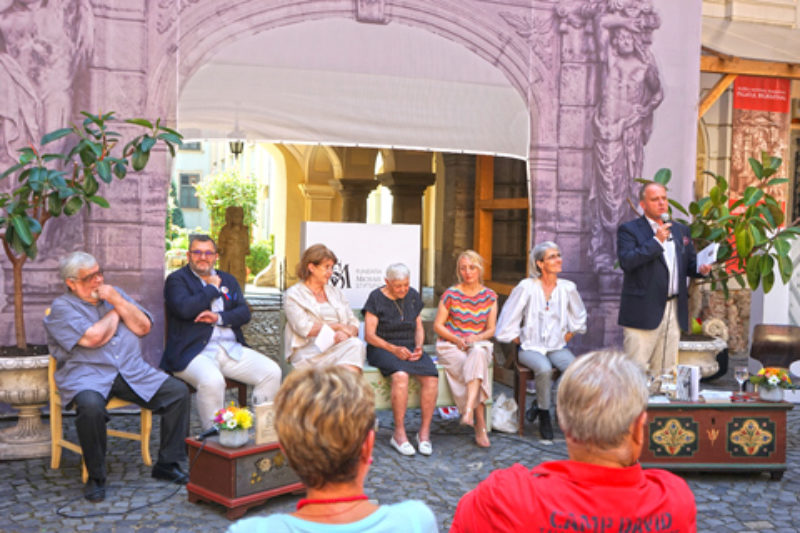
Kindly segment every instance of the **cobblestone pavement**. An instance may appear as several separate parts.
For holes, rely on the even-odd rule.
[[[109,441],[107,498],[103,503],[91,504],[82,499],[78,455],[64,450],[61,469],[50,470],[49,457],[0,463],[0,532],[64,531],[166,531],[223,531],[229,524],[222,507],[215,504],[195,504],[187,502],[186,489],[151,479],[148,468],[141,463],[137,443],[112,437]],[[473,444],[471,430],[451,421],[434,420],[432,440],[435,449],[432,457],[402,457],[388,446],[392,425],[390,412],[381,412],[373,465],[366,483],[367,494],[385,504],[414,498],[427,502],[438,518],[441,531],[448,531],[458,499],[495,469],[507,467],[518,461],[531,467],[541,461],[565,459],[566,451],[563,436],[558,433],[552,445],[539,441],[536,424],[526,424],[524,436],[491,433],[492,448],[484,451]],[[800,411],[800,407],[789,413],[788,436],[788,470],[780,481],[771,481],[768,474],[683,474],[696,496],[699,528],[700,532],[787,532],[800,530]],[[292,511],[299,496],[283,495],[247,512],[247,516]],[[137,428],[139,418],[132,415],[113,416],[112,424]],[[419,411],[409,411],[407,430],[412,436],[419,424]],[[159,419],[155,416],[153,433],[153,453],[157,452]],[[65,417],[67,436],[74,439],[74,419]],[[0,428],[13,424],[14,420],[0,420]],[[509,389],[497,384],[495,394]],[[732,387],[732,380],[722,381]]]

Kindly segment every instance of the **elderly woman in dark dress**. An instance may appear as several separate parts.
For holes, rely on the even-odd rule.
[[[430,426],[438,391],[438,372],[431,358],[422,351],[424,332],[420,312],[423,306],[419,293],[409,286],[410,271],[404,264],[393,264],[387,268],[384,287],[373,290],[364,306],[365,328],[365,339],[367,343],[367,360],[369,364],[379,369],[384,376],[391,376],[391,399],[394,418],[394,433],[389,444],[402,455],[414,455],[415,451],[406,434],[404,423],[408,397],[409,375],[414,376],[420,383],[421,426],[415,438],[420,454],[431,455]]]

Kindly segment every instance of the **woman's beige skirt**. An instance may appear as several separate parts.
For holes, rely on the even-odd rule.
[[[464,413],[466,409],[467,393],[466,384],[475,379],[481,379],[481,385],[477,401],[484,402],[491,395],[491,385],[489,381],[489,368],[492,358],[492,345],[488,343],[480,343],[468,348],[466,352],[459,349],[455,344],[445,341],[438,341],[436,345],[436,351],[438,358],[438,363],[445,367],[446,377],[453,397],[460,412]]]
[[[294,351],[290,359],[290,362],[294,368],[299,369],[311,366],[322,366],[349,365],[363,369],[366,352],[365,343],[357,337],[351,337],[341,342],[335,344],[325,351],[321,352],[311,343]]]

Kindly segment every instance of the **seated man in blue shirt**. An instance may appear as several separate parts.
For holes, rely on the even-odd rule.
[[[67,293],[55,299],[44,321],[50,352],[57,361],[55,380],[64,405],[75,407],[77,432],[89,478],[84,490],[84,497],[91,502],[103,501],[105,494],[106,469],[105,464],[106,445],[107,400],[114,396],[152,410],[161,416],[160,447],[157,461],[152,470],[152,477],[184,484],[189,480],[178,464],[186,458],[184,440],[188,430],[189,391],[185,384],[152,367],[142,358],[140,339],[150,331],[152,320],[149,314],[120,289],[105,283],[103,273],[94,257],[84,252],[72,252],[59,261],[59,272],[68,289]]]

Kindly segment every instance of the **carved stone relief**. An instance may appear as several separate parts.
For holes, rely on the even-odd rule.
[[[387,14],[385,12],[385,0],[356,0],[356,20],[360,22],[371,23],[385,24],[389,22]]]
[[[572,38],[568,41],[571,56],[578,59],[585,50],[594,49],[593,57],[587,59],[596,63],[596,103],[592,116],[593,154],[593,171],[588,200],[588,215],[591,229],[588,256],[596,272],[609,272],[613,270],[616,257],[616,231],[619,225],[632,217],[628,201],[636,198],[640,186],[633,180],[642,177],[644,149],[652,131],[653,112],[661,103],[663,95],[659,70],[650,48],[653,33],[660,25],[660,20],[650,1],[618,0],[590,0],[558,6],[556,13],[561,20],[560,30]],[[584,40],[591,41],[591,45],[580,46],[575,42],[576,28],[584,28]]]

